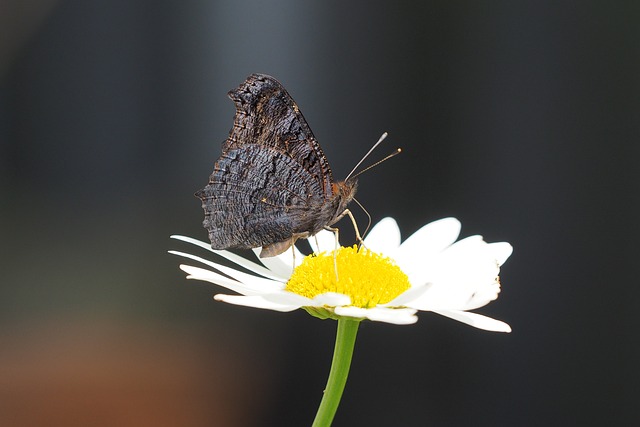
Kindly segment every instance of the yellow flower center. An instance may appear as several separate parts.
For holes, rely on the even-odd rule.
[[[307,256],[300,265],[294,271],[287,284],[285,290],[310,298],[329,292],[334,292],[348,295],[351,299],[351,305],[362,308],[370,308],[390,302],[399,295],[409,289],[410,285],[407,275],[389,258],[363,248],[353,247],[340,247],[334,256],[334,252]],[[335,264],[338,271],[338,280],[336,280]]]

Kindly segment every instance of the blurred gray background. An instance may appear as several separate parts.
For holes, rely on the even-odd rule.
[[[488,241],[510,241],[516,250],[501,272],[503,292],[497,301],[478,311],[512,324],[512,335],[488,333],[424,312],[416,325],[402,327],[368,322],[361,325],[352,370],[334,426],[457,426],[632,425],[640,422],[638,279],[640,119],[640,2],[573,1],[424,2],[190,1],[2,1],[0,9],[0,424],[10,426],[302,426],[311,424],[328,374],[336,323],[314,319],[302,311],[286,314],[230,306],[212,301],[216,286],[186,281],[169,249],[187,249],[168,237],[177,233],[206,240],[201,206],[192,193],[205,185],[232,123],[233,105],[225,94],[254,72],[270,73],[284,84],[301,108],[339,178],[343,178],[384,130],[391,134],[379,157],[400,146],[405,152],[361,177],[358,197],[376,220],[395,216],[405,237],[424,223],[451,215],[463,221],[462,235],[483,234]]]

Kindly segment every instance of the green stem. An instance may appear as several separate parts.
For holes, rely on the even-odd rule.
[[[312,427],[330,427],[340,402],[344,388],[346,384],[352,358],[357,333],[360,320],[339,318],[338,321],[337,333],[331,369],[324,393],[314,421]]]

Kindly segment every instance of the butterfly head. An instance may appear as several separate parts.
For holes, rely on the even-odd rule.
[[[354,197],[357,189],[357,180],[355,177],[342,181],[336,182],[332,184],[332,188],[335,200],[338,202],[336,211],[338,215],[342,214],[349,204]]]

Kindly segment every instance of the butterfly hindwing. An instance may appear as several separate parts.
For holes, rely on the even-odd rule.
[[[318,182],[294,161],[273,148],[251,144],[225,152],[217,162],[208,185],[196,195],[202,199],[205,215],[204,226],[208,230],[213,249],[238,248],[252,248],[290,239],[292,235],[314,229],[317,212],[323,204],[323,199],[319,194],[321,190]]]

